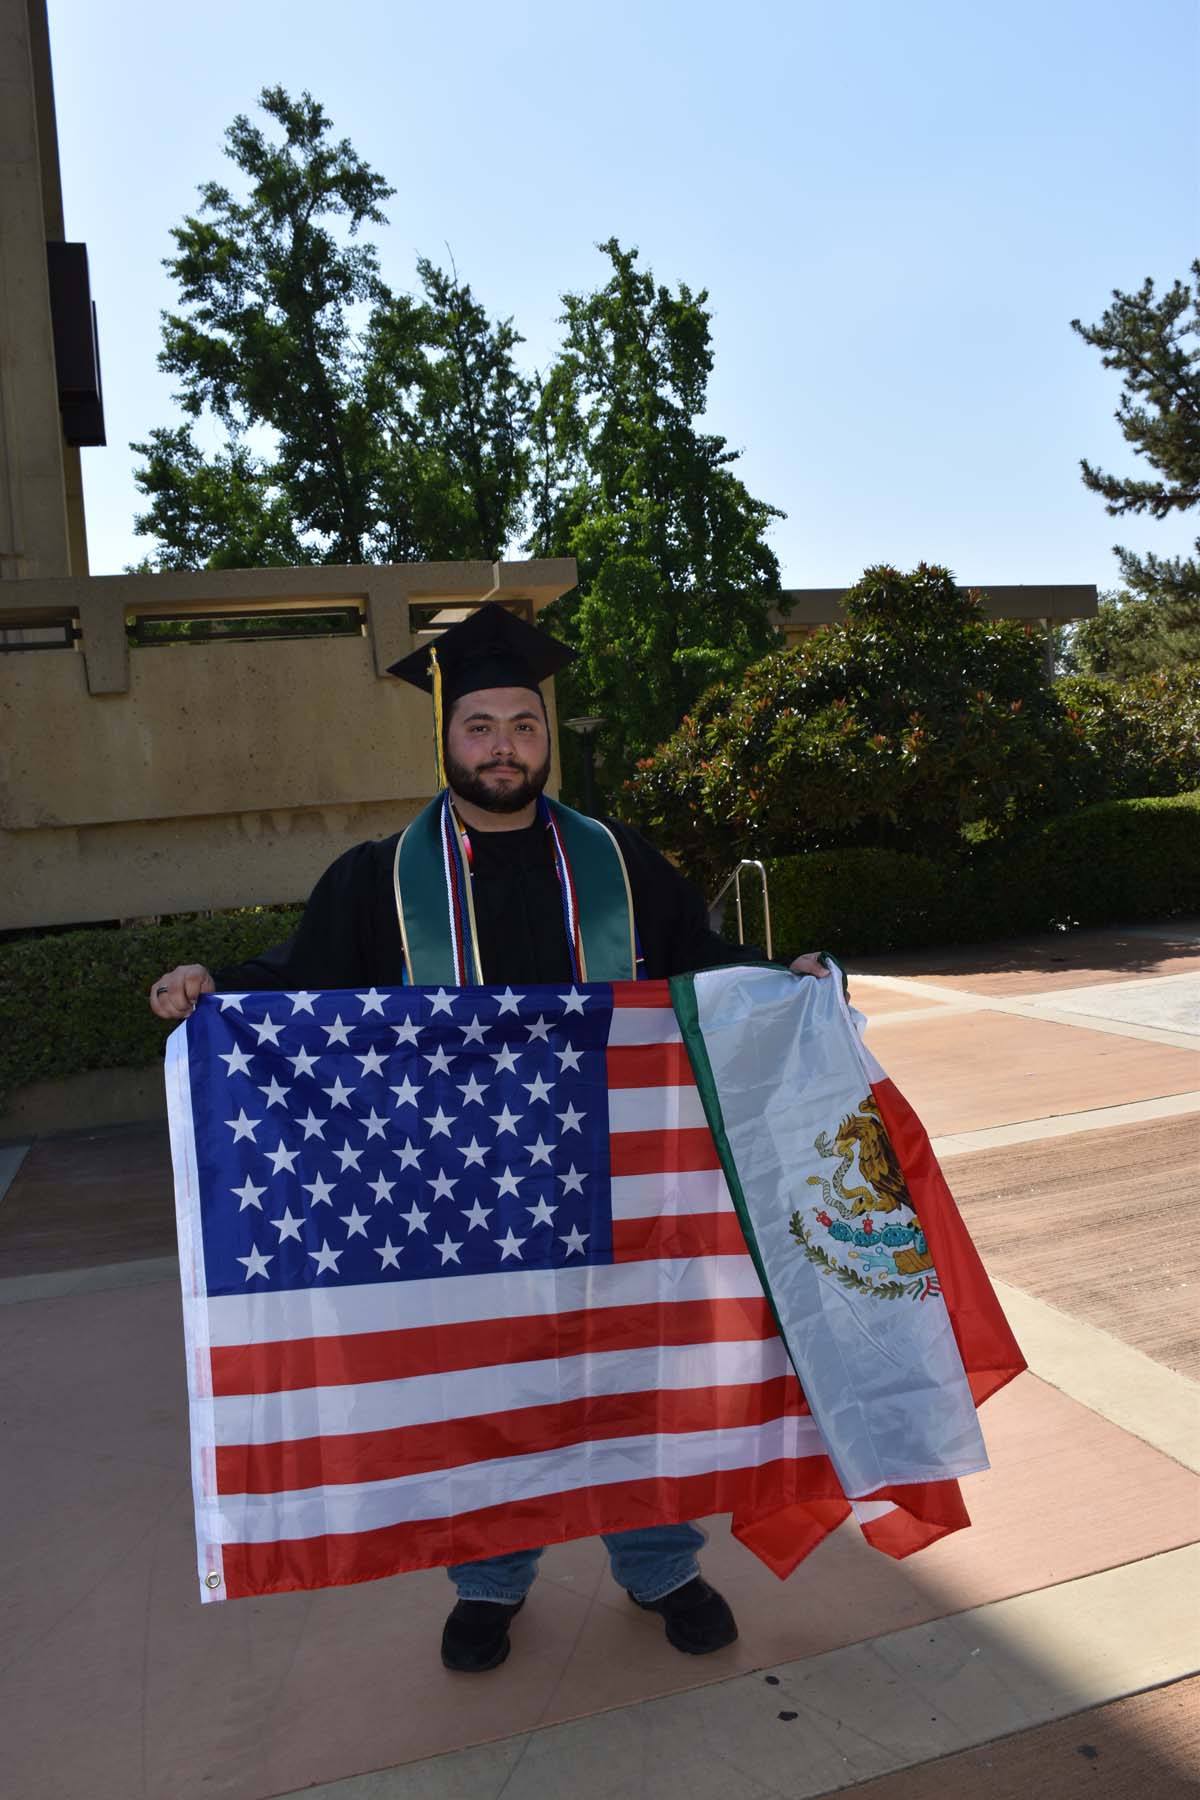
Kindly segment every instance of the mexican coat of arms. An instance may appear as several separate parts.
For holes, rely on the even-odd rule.
[[[837,1161],[830,1175],[808,1174],[807,1185],[821,1189],[821,1203],[793,1212],[789,1224],[790,1233],[811,1261],[844,1286],[879,1299],[924,1299],[940,1290],[929,1247],[916,1213],[895,1151],[882,1120],[875,1097],[868,1095],[842,1120],[833,1139],[821,1131],[813,1142],[820,1157]]]

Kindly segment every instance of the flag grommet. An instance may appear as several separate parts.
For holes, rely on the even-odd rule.
[[[206,1586],[210,1589],[215,1589],[221,1585],[222,1577],[218,1572],[214,1571],[207,1574],[204,1579]]]

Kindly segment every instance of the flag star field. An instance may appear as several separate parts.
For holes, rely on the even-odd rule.
[[[612,1228],[606,1052],[612,1015],[611,990],[531,987],[524,991],[399,989],[361,994],[233,995],[199,1009],[190,1038],[191,1084],[198,1115],[197,1163],[204,1206],[203,1243],[208,1295],[237,1292],[473,1275],[505,1265],[541,1269],[612,1261]]]

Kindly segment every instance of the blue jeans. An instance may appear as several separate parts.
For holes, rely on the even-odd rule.
[[[706,1534],[694,1524],[681,1523],[628,1530],[603,1535],[615,1581],[640,1601],[655,1601],[687,1583],[700,1572],[695,1552],[707,1541]],[[513,1605],[522,1600],[531,1587],[544,1549],[535,1548],[448,1567],[447,1572],[461,1599],[490,1601]]]

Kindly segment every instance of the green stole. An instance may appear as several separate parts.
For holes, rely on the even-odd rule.
[[[465,968],[467,986],[501,979],[482,967],[471,899],[471,880],[457,820],[440,793],[401,834],[393,860],[394,892],[408,981],[418,985],[462,985]],[[611,832],[601,823],[547,797],[546,802],[558,839],[560,877],[566,874],[577,915],[573,961],[579,966],[580,980],[612,982],[637,979],[632,898],[624,858]],[[454,836],[447,837],[446,813]]]

